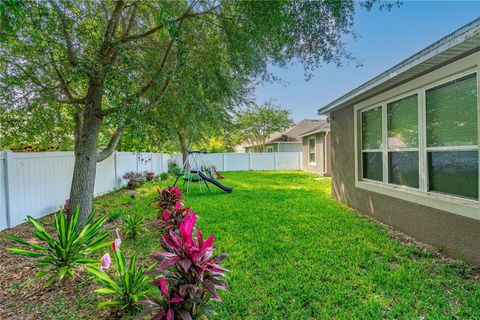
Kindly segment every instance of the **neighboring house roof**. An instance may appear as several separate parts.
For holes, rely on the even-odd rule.
[[[280,143],[284,144],[297,143],[301,143],[300,135],[306,132],[318,127],[326,124],[326,120],[314,119],[304,119],[297,123],[292,127],[288,129],[284,132],[277,132],[273,134],[269,137],[265,143],[265,145]],[[254,145],[249,145],[245,148],[254,147]]]
[[[367,82],[328,104],[318,109],[318,114],[326,114],[352,104],[357,103],[406,82],[412,79],[428,73],[450,62],[480,50],[480,18],[478,18],[443,38],[398,64]]]
[[[299,135],[300,138],[323,132],[329,132],[330,130],[330,123],[327,122],[317,126],[308,131],[304,132],[303,134]]]

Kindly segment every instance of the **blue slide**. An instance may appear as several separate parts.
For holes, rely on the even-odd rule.
[[[229,193],[233,191],[233,188],[229,187],[227,187],[223,185],[214,179],[209,177],[202,172],[203,171],[198,171],[199,176],[204,180],[210,183],[223,190],[224,191]]]

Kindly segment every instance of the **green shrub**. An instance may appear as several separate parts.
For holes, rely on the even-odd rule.
[[[169,174],[167,172],[163,172],[159,175],[160,177],[160,181],[164,181],[168,179],[169,178]]]
[[[146,296],[151,280],[145,273],[153,268],[153,266],[146,269],[142,266],[136,266],[136,254],[134,253],[131,257],[129,266],[127,267],[126,260],[120,248],[112,244],[110,249],[117,267],[115,278],[112,279],[105,271],[110,267],[110,254],[108,253],[102,257],[100,269],[96,266],[88,266],[87,270],[102,287],[94,292],[108,295],[109,299],[98,304],[99,308],[109,307],[118,309],[124,314],[132,315],[138,312],[141,307],[135,303]]]
[[[122,217],[122,219],[124,223],[122,230],[126,237],[132,239],[136,239],[137,236],[147,231],[147,229],[146,228],[142,226],[144,222],[144,217],[136,212],[135,213],[126,215]]]
[[[122,211],[118,210],[114,210],[110,212],[109,212],[107,216],[107,220],[108,222],[112,222],[116,220],[122,216]]]
[[[106,220],[105,216],[94,221],[94,211],[90,214],[84,226],[78,224],[80,212],[78,208],[69,221],[66,213],[62,211],[55,213],[53,225],[55,236],[45,230],[40,221],[30,216],[26,219],[35,227],[34,237],[42,243],[42,245],[22,239],[12,235],[6,235],[7,238],[27,247],[29,250],[21,248],[7,248],[13,253],[36,258],[35,266],[42,268],[36,275],[34,279],[40,279],[50,274],[44,285],[48,286],[57,280],[61,280],[66,276],[73,277],[78,266],[91,264],[98,261],[88,257],[93,253],[109,245],[111,243],[103,241],[108,237],[108,232],[101,232],[101,228]]]

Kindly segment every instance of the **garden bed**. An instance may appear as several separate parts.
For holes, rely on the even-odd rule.
[[[216,306],[217,319],[400,318],[480,318],[480,284],[478,280],[478,270],[462,262],[446,258],[438,252],[353,211],[330,199],[330,179],[318,180],[314,175],[298,172],[243,172],[226,174],[225,184],[234,187],[233,193],[227,194],[215,188],[209,193],[200,193],[194,188],[185,201],[196,210],[199,217],[198,224],[205,235],[214,234],[218,251],[231,254],[224,264],[230,271],[228,281],[232,289],[222,294],[223,302]],[[0,273],[0,319],[58,318],[65,319],[101,319],[113,316],[107,311],[95,307],[104,298],[93,292],[97,285],[87,273],[82,273],[73,281],[62,287],[55,286],[42,290],[41,283],[33,282],[31,287],[23,287],[24,283],[35,274],[35,268],[30,267],[31,259],[12,255],[3,249],[14,244],[2,236],[0,240]],[[150,184],[146,187],[135,191],[136,199],[132,200],[129,192],[121,191],[98,198],[95,205],[99,213],[111,215],[112,219],[119,214],[135,211],[149,217],[148,232],[135,240],[124,240],[121,247],[128,256],[135,250],[141,263],[150,263],[149,254],[159,251],[158,231],[154,222],[157,212],[152,206],[156,188]],[[1,233],[30,237],[32,230],[27,223]],[[121,219],[106,223],[107,228],[112,229],[121,224]]]

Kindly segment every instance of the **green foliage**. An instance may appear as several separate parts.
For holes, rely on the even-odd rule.
[[[14,31],[16,26],[21,23],[21,20],[24,14],[23,8],[21,0],[0,0],[0,42],[5,41],[7,36]]]
[[[254,104],[242,112],[237,117],[237,124],[240,136],[243,141],[255,146],[263,145],[272,134],[276,132],[281,132],[292,126],[294,123],[291,117],[290,111],[279,106],[274,105],[270,100],[261,105]]]
[[[40,267],[41,271],[36,274],[35,279],[40,279],[50,274],[44,285],[48,286],[57,280],[62,280],[64,276],[73,277],[77,268],[82,265],[88,265],[96,262],[96,260],[88,257],[103,247],[109,246],[110,242],[104,242],[109,232],[102,232],[101,229],[106,220],[105,216],[94,221],[95,212],[90,214],[84,226],[79,226],[79,208],[73,214],[69,221],[65,212],[59,212],[55,214],[53,226],[55,232],[55,236],[46,230],[38,220],[28,215],[27,220],[32,224],[35,230],[33,236],[43,244],[37,244],[37,241],[28,241],[12,235],[6,235],[7,238],[27,247],[29,249],[17,248],[7,248],[13,253],[35,258],[37,261],[34,266]]]
[[[139,214],[136,212],[122,216],[122,220],[124,224],[122,228],[123,233],[128,237],[126,238],[135,239],[136,239],[138,235],[139,235],[147,231],[147,228],[143,227],[144,219],[143,215]]]
[[[123,208],[114,208],[112,211],[107,214],[107,220],[108,222],[112,222],[116,220],[122,216],[123,214]]]
[[[164,181],[168,179],[169,178],[169,174],[166,172],[162,172],[161,174],[160,172],[159,178],[160,176],[160,181]]]
[[[202,143],[214,137],[223,137],[222,131],[231,127],[232,113],[236,107],[247,101],[254,85],[258,80],[275,79],[268,71],[269,64],[285,67],[292,63],[301,63],[307,71],[325,63],[340,63],[351,58],[342,40],[343,35],[353,33],[353,19],[356,9],[363,6],[369,10],[376,5],[389,9],[392,5],[374,0],[360,2],[362,6],[356,6],[354,1],[224,1],[218,2],[164,1],[144,1],[132,3],[81,0],[41,1],[0,0],[0,28],[9,34],[0,51],[0,105],[4,108],[30,110],[32,118],[48,109],[43,124],[58,127],[62,135],[50,142],[40,124],[24,124],[28,137],[16,137],[13,131],[4,131],[5,145],[19,148],[39,142],[38,149],[70,150],[73,146],[74,125],[82,129],[87,107],[85,100],[91,89],[100,84],[101,109],[109,111],[101,118],[102,124],[97,139],[105,146],[114,130],[119,127],[125,128],[120,146],[122,150],[170,151],[178,146],[177,130],[186,128],[184,144]],[[105,32],[109,23],[114,26],[111,33]],[[115,21],[113,12],[119,12],[120,16]]]
[[[115,263],[116,267],[115,277],[110,277],[107,273],[100,271],[97,267],[89,266],[87,268],[88,272],[92,275],[98,284],[102,287],[94,291],[98,293],[108,295],[109,299],[98,304],[98,308],[111,308],[118,309],[124,314],[133,315],[139,311],[139,306],[135,304],[146,295],[148,291],[148,286],[151,280],[146,274],[153,266],[146,269],[141,265],[137,265],[137,254],[133,253],[130,259],[130,263],[128,266],[125,258],[120,248],[116,248],[115,250],[111,250]]]

